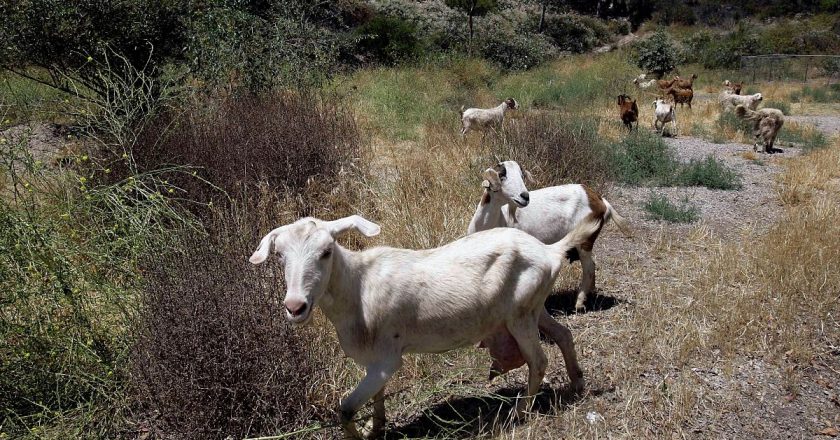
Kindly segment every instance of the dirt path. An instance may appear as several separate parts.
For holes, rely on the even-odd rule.
[[[614,226],[609,227],[596,245],[599,293],[596,300],[589,302],[592,312],[564,317],[576,333],[576,340],[581,340],[580,355],[583,360],[604,358],[605,343],[587,340],[591,335],[610,333],[611,329],[620,327],[643,295],[655,299],[662,286],[677,289],[692,279],[684,275],[693,269],[688,264],[707,251],[699,242],[721,243],[734,242],[764,231],[777,220],[782,211],[776,180],[783,167],[783,160],[802,154],[798,148],[786,148],[783,154],[760,155],[758,160],[749,159],[753,146],[733,143],[715,144],[698,138],[680,137],[666,140],[675,150],[680,161],[686,162],[712,155],[741,174],[742,189],[729,191],[692,187],[648,188],[617,187],[610,194],[610,202],[633,223],[634,238],[623,237]],[[696,361],[707,364],[692,367],[690,376],[696,381],[686,386],[701,391],[726,409],[716,406],[694,408],[692,432],[694,438],[811,438],[830,421],[840,418],[840,404],[837,387],[840,382],[840,370],[835,366],[814,364],[802,373],[802,378],[793,393],[785,386],[788,375],[779,365],[756,358],[738,359],[734,370],[722,371],[732,366],[732,361],[711,354]],[[700,209],[701,220],[695,224],[674,224],[648,219],[642,205],[651,192],[663,194],[675,202],[686,197]],[[621,414],[627,398],[620,395],[627,384],[615,383],[611,377],[620,377],[620,372],[604,371],[603,366],[589,364],[583,370],[596,371],[592,389],[607,389],[606,393],[593,397],[586,407],[601,408],[606,416]],[[635,380],[654,389],[685,373],[665,365],[651,365],[649,370]],[[840,117],[816,116],[800,116],[795,118],[798,122],[813,123],[829,135],[840,134]]]

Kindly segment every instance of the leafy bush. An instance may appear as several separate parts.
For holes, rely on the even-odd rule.
[[[143,131],[132,154],[141,170],[157,169],[168,163],[198,167],[199,176],[232,196],[253,188],[262,181],[279,191],[284,189],[301,190],[314,182],[337,176],[343,170],[347,172],[361,153],[363,140],[350,110],[333,98],[319,98],[311,94],[288,92],[262,95],[235,95],[219,102],[210,102],[207,111],[197,107],[178,118],[168,114],[162,116]],[[174,175],[169,178],[183,191],[180,196],[191,201],[203,203],[224,200],[223,194],[205,183],[189,176]]]
[[[481,44],[481,53],[484,58],[497,63],[506,69],[517,70],[524,70],[539,65],[556,55],[556,50],[543,35],[524,35],[516,33],[500,33],[489,32],[484,34]]]
[[[634,185],[645,184],[661,184],[671,180],[671,177],[680,166],[672,149],[656,134],[646,131],[639,130],[633,132],[611,148],[612,154],[613,168],[620,182]]]
[[[694,25],[697,19],[693,9],[689,6],[680,2],[668,2],[667,6],[661,8],[652,18],[656,22],[662,25],[666,25],[678,24],[691,26]]]
[[[132,175],[131,180],[109,185],[98,185],[86,176],[67,171],[58,172],[33,157],[29,149],[29,134],[6,131],[0,139],[0,173],[7,196],[0,197],[0,248],[4,257],[0,262],[0,416],[4,420],[3,431],[14,437],[29,435],[39,436],[38,427],[76,412],[102,408],[101,416],[80,419],[74,424],[92,437],[118,437],[120,404],[126,372],[124,366],[130,338],[126,332],[135,311],[133,291],[138,281],[134,268],[137,257],[150,249],[164,250],[170,245],[165,239],[172,230],[193,226],[191,219],[172,207],[158,192],[168,187],[153,174]],[[72,165],[79,170],[90,168],[88,156],[80,156]]]
[[[544,34],[551,38],[554,45],[560,49],[577,53],[586,52],[608,40],[610,33],[609,29],[598,20],[574,14],[547,14],[545,18]]]
[[[690,223],[699,220],[699,208],[691,203],[686,196],[679,205],[674,204],[667,199],[664,195],[651,193],[648,199],[642,207],[648,212],[650,218],[656,220],[663,220],[675,223]]]
[[[395,17],[379,15],[368,22],[357,28],[355,32],[359,39],[357,50],[362,53],[372,57],[377,61],[389,64],[402,60],[411,59],[420,54],[421,47],[416,35],[416,30],[413,24],[405,20]]]
[[[637,53],[637,65],[646,71],[655,73],[660,76],[672,71],[680,61],[676,47],[664,31],[658,31],[651,36],[636,45]]]
[[[741,186],[739,175],[734,171],[713,157],[709,156],[702,160],[693,160],[688,164],[681,166],[674,179],[674,183],[681,186],[703,186],[710,189],[719,189],[728,190],[739,189]]]
[[[781,129],[777,138],[777,143],[786,142],[795,143],[800,147],[807,151],[826,147],[829,143],[828,139],[824,133],[813,126],[788,122]]]
[[[138,329],[139,336],[132,357],[132,371],[139,400],[143,405],[153,430],[164,432],[179,438],[242,438],[293,430],[311,416],[307,397],[315,372],[324,366],[308,353],[308,342],[299,329],[294,329],[285,321],[283,307],[278,293],[284,290],[281,265],[270,263],[265,267],[254,268],[245,258],[253,251],[254,237],[260,236],[255,219],[262,217],[262,213],[239,212],[218,215],[206,235],[196,231],[188,231],[172,239],[179,242],[178,250],[146,256],[142,264],[145,275]]]

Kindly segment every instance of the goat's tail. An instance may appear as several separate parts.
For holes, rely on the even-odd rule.
[[[758,112],[753,111],[742,105],[738,105],[735,109],[735,113],[739,118],[749,120],[756,120],[759,116]]]
[[[604,218],[594,218],[594,216],[586,216],[576,227],[559,241],[549,246],[557,256],[555,260],[560,264],[566,256],[569,250],[579,247],[588,241],[592,240],[592,235],[599,231],[603,224]],[[559,265],[556,269],[559,271]]]
[[[618,213],[606,199],[602,197],[602,200],[607,208],[604,217],[604,222],[612,220],[623,234],[628,237],[632,237],[632,232],[626,219]]]

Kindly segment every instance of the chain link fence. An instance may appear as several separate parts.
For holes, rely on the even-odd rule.
[[[767,55],[744,56],[740,57],[740,69],[744,79],[751,78],[751,82],[762,81],[800,81],[805,82],[819,78],[825,78],[828,82],[840,76],[840,55],[804,55],[782,54],[769,54]]]

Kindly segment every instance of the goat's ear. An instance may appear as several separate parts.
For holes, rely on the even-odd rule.
[[[498,191],[501,187],[501,181],[498,172],[492,168],[488,168],[483,172],[482,177],[489,183],[487,187],[493,191]]]
[[[533,175],[527,170],[522,169],[522,172],[523,176],[528,183],[531,184],[535,185],[539,183]]]
[[[257,249],[248,260],[255,265],[263,263],[268,257],[271,251],[272,244],[280,232],[288,226],[283,226],[273,230],[263,237]]]
[[[353,215],[344,218],[326,222],[323,222],[323,226],[329,230],[333,237],[337,237],[350,230],[355,230],[365,236],[370,237],[378,235],[381,231],[380,226],[358,215]]]

